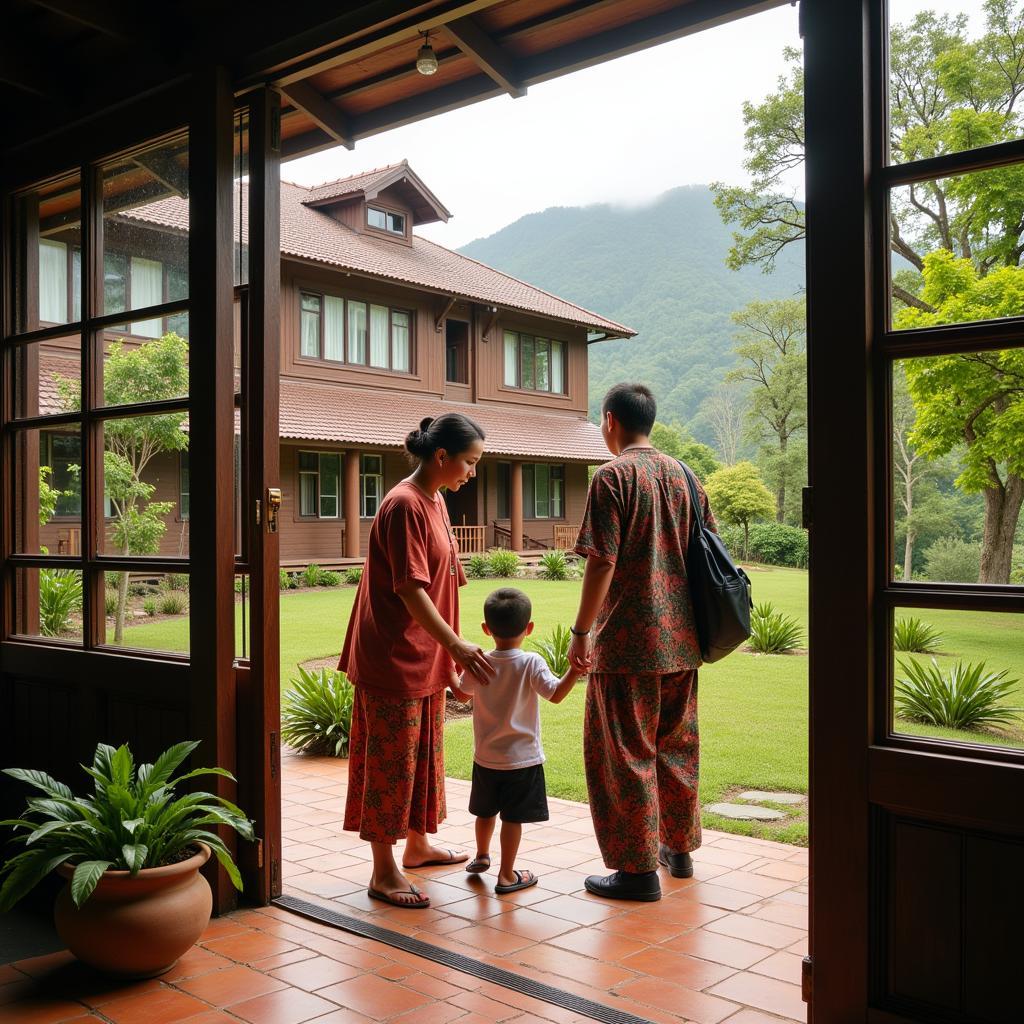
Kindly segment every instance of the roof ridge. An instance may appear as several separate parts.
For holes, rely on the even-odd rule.
[[[336,179],[309,186],[299,186],[306,187],[311,191],[338,185],[356,178],[363,177],[396,169],[404,165],[409,166],[407,158],[404,158],[397,163],[385,165],[350,174]]]
[[[622,328],[629,333],[632,329],[605,316],[531,283],[523,280],[455,250],[450,249],[422,236],[413,234],[416,239],[423,241],[463,259],[473,263],[518,284],[545,295],[553,300],[567,304],[589,315]]]

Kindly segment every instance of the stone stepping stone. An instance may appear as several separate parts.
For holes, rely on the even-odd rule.
[[[766,791],[749,791],[738,794],[738,799],[759,802],[766,801],[784,804],[800,804],[805,802],[807,798],[802,794],[779,792],[775,793]]]
[[[727,818],[738,820],[747,820],[766,821],[782,819],[786,817],[784,813],[775,809],[749,805],[744,805],[729,803],[716,803],[705,807],[709,812],[717,814]]]

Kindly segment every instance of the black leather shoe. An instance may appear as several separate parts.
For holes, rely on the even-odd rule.
[[[668,847],[663,844],[659,847],[658,859],[660,863],[668,868],[672,876],[678,878],[688,878],[693,876],[693,863],[690,854],[685,852],[679,853],[674,852]]]
[[[607,876],[588,876],[585,880],[585,888],[593,894],[608,898],[650,902],[660,900],[661,894],[660,883],[656,872],[634,873],[617,871]]]

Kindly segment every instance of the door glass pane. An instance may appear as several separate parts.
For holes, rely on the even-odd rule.
[[[1024,617],[1019,614],[928,609],[896,609],[893,645],[893,731],[898,734],[935,737],[957,742],[1023,748],[1024,742]]]
[[[186,655],[190,649],[189,578],[187,573],[153,573],[141,568],[133,573],[107,572],[105,578],[106,643],[110,645],[125,648]]]
[[[347,305],[348,319],[347,326],[348,348],[348,359],[349,363],[366,364],[366,356],[367,311],[365,303],[355,302],[348,300]]]
[[[1002,15],[1004,4],[933,5],[916,0],[889,0],[890,34],[890,160],[896,164],[960,151],[1022,137],[1021,120],[1017,109],[1020,89],[1020,22],[1011,5],[1010,16]]]
[[[48,429],[30,429],[15,431],[13,438],[14,460],[14,551],[23,554],[45,554],[82,557],[81,490],[81,425],[76,423]]]
[[[179,453],[188,450],[187,414],[183,411],[155,416],[142,416],[105,420],[104,426],[104,493],[108,501],[106,525],[99,538],[99,549],[102,554],[116,556],[149,556],[182,557],[188,554],[188,522],[180,518]]]
[[[14,417],[62,414],[77,408],[78,383],[80,378],[80,335],[75,335],[17,347],[13,352],[14,382]]]
[[[21,636],[43,637],[50,641],[58,641],[80,646],[83,638],[82,619],[82,571],[59,568],[39,568],[17,567],[14,574],[14,632]]]
[[[512,332],[504,332],[504,384],[509,387],[518,387],[518,336]]]
[[[107,312],[136,309],[164,301],[162,279],[158,290],[155,264],[181,268],[187,288],[188,252],[188,138],[183,135],[150,149],[115,158],[102,167],[103,219],[103,249],[106,274],[110,274],[108,255],[128,260],[128,285],[127,296],[109,281],[105,296]],[[145,323],[133,325],[142,328],[140,335],[151,338]]]
[[[894,580],[951,583],[1024,584],[1024,518],[1020,517],[1024,494],[1024,445],[1021,440],[1024,420],[1024,349],[925,357],[897,361],[893,364],[892,461]]]
[[[392,311],[391,316],[392,348],[392,369],[399,372],[408,372],[411,368],[409,334],[409,314],[402,311]]]
[[[370,305],[370,365],[376,367],[387,368],[389,364],[388,346],[389,342],[389,311],[386,306]]]
[[[15,333],[20,333],[55,324],[67,323],[77,317],[74,254],[81,241],[81,191],[78,173],[23,191],[15,197],[12,208],[13,304]]]
[[[325,296],[324,305],[325,359],[344,362],[344,300],[334,296]],[[304,331],[303,340],[304,346],[306,342]]]
[[[1024,163],[894,187],[890,195],[892,328],[902,330],[947,324],[986,321],[1024,315]]]

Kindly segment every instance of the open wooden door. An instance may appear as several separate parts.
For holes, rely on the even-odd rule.
[[[1018,891],[1024,868],[1024,759],[1018,733],[954,732],[914,724],[894,714],[894,679],[905,677],[911,660],[927,667],[927,658],[894,652],[894,623],[911,613],[945,632],[947,655],[936,660],[946,675],[957,661],[987,660],[992,671],[1009,667],[1024,641],[1024,588],[1003,583],[903,582],[893,548],[893,436],[903,387],[911,387],[916,408],[937,397],[937,380],[958,378],[939,399],[949,410],[972,399],[951,457],[966,461],[979,431],[1014,402],[1013,367],[1023,365],[1024,319],[975,310],[968,324],[939,303],[924,327],[910,328],[893,294],[890,240],[924,200],[962,201],[990,169],[1013,167],[1024,159],[1019,140],[897,164],[889,155],[887,21],[885,0],[805,0],[802,12],[805,31],[810,399],[811,637],[811,956],[806,979],[815,1024],[873,1021],[1009,1022],[1022,1019],[1017,983],[1022,952]],[[989,468],[1008,497],[1017,485],[1009,468],[1017,456],[1009,451]],[[994,216],[984,229],[1003,229]]]

